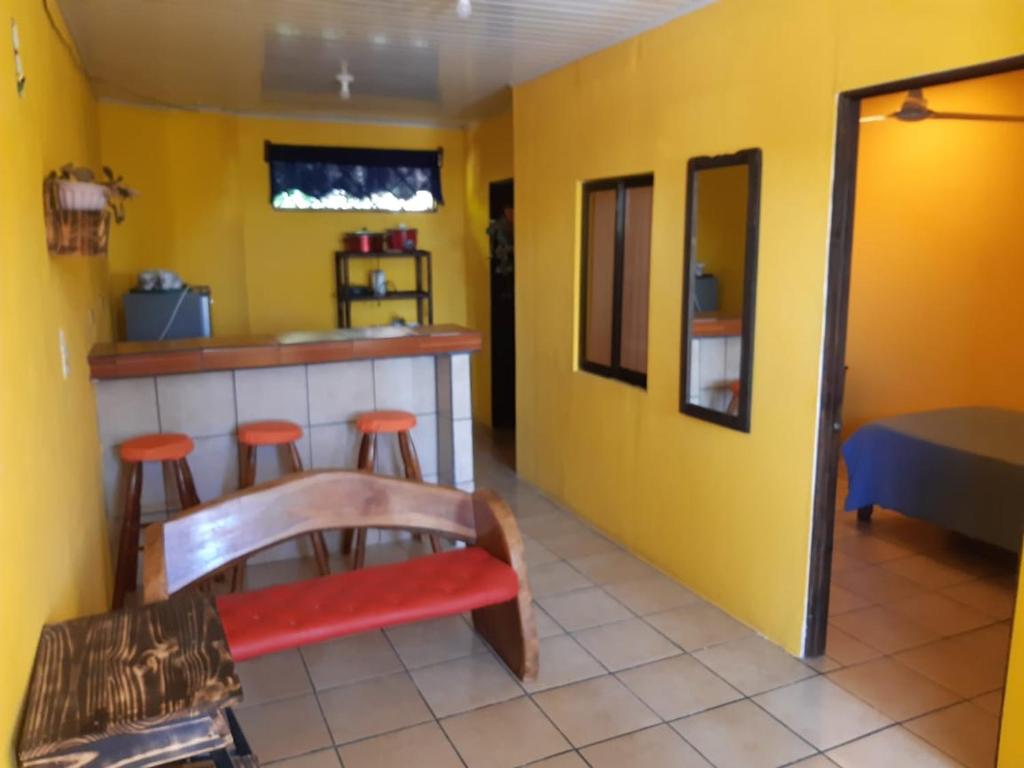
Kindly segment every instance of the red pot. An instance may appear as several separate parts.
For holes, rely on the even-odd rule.
[[[414,251],[417,247],[417,229],[400,227],[400,228],[387,230],[385,238],[385,246],[388,251]]]
[[[359,232],[347,233],[344,237],[344,246],[347,251],[361,253],[368,253],[379,252],[384,249],[384,236],[380,233],[372,233],[364,230]]]

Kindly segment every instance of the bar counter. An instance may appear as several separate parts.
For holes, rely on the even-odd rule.
[[[124,440],[147,433],[178,432],[191,435],[196,447],[188,458],[200,498],[206,502],[238,488],[237,426],[263,419],[285,419],[299,424],[305,432],[297,447],[305,468],[356,468],[358,446],[355,418],[365,411],[393,409],[415,412],[418,424],[412,432],[425,480],[472,491],[474,483],[469,355],[480,348],[480,334],[464,327],[443,326],[383,327],[279,335],[156,342],[122,342],[95,346],[89,357],[96,398],[103,457],[104,490],[112,540],[116,540],[123,509],[125,474],[116,449]],[[160,465],[145,464],[142,501],[143,522],[159,519],[180,507],[172,479],[163,477]],[[282,452],[268,446],[258,451],[257,483],[279,477],[287,466]],[[378,471],[398,475],[399,453],[392,436],[381,436],[378,448]],[[306,542],[291,542],[258,555],[256,561],[300,555]]]

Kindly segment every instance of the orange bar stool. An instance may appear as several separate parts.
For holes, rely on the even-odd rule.
[[[119,447],[119,454],[128,471],[125,504],[120,534],[112,607],[118,609],[123,607],[126,593],[136,590],[143,477],[143,465],[147,462],[161,462],[165,469],[170,471],[174,478],[182,508],[187,509],[200,503],[187,459],[194,447],[192,439],[184,434],[167,433],[145,435],[124,442]]]
[[[377,438],[379,434],[396,434],[406,479],[419,482],[423,481],[421,468],[410,432],[418,423],[415,414],[403,411],[376,411],[363,414],[357,418],[356,425],[361,435],[358,462],[358,470],[374,473]],[[356,531],[354,569],[360,568],[364,565],[367,529],[361,528]],[[344,531],[342,542],[343,554],[348,554],[352,544],[352,529]],[[440,542],[436,535],[430,535],[431,548],[435,552],[440,552]],[[420,538],[419,534],[415,534],[416,538]]]
[[[296,443],[304,435],[301,426],[289,421],[272,420],[253,422],[239,426],[237,433],[240,450],[240,488],[248,488],[255,483],[257,464],[257,449],[261,446],[287,446],[292,472],[302,472],[303,466]],[[328,551],[321,532],[309,534],[320,575],[329,575]],[[244,562],[234,568],[232,590],[236,591],[241,588],[244,580],[245,566]]]

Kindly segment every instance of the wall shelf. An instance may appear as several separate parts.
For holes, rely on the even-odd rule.
[[[369,252],[339,251],[335,253],[336,284],[339,328],[352,328],[352,304],[359,302],[372,302],[406,300],[416,301],[417,324],[433,324],[433,299],[432,256],[429,251],[418,250],[406,252]],[[352,288],[366,289],[368,286],[355,286],[350,279],[350,262],[354,260],[379,260],[381,259],[405,259],[414,261],[416,278],[416,285],[414,290],[393,290],[380,297],[371,293],[352,293]]]

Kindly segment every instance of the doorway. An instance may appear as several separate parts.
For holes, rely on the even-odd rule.
[[[507,443],[513,440],[516,421],[514,249],[514,184],[512,178],[491,183],[489,189],[489,208],[491,329],[491,415],[492,425],[499,443]]]
[[[932,685],[934,713],[923,716],[915,709],[912,731],[951,755],[963,745],[942,742],[954,731],[953,720],[988,707],[990,713],[974,732],[990,728],[993,751],[1000,693],[967,690],[994,647],[1005,650],[1013,600],[996,593],[981,595],[986,579],[957,584],[958,557],[966,555],[1000,573],[1006,589],[1016,589],[1017,557],[1002,547],[988,547],[973,534],[876,499],[873,519],[866,505],[859,514],[858,489],[845,500],[855,511],[836,510],[849,491],[845,460],[841,461],[840,451],[857,466],[856,441],[863,425],[882,425],[889,430],[893,421],[970,405],[995,405],[1024,412],[1020,403],[998,403],[978,384],[977,403],[943,402],[932,393],[902,392],[891,383],[892,370],[907,362],[902,358],[889,358],[899,365],[867,364],[865,350],[890,344],[879,318],[865,317],[865,307],[877,306],[888,316],[893,286],[928,284],[940,308],[952,314],[983,279],[992,285],[993,260],[1019,258],[1019,251],[995,253],[983,246],[956,271],[940,263],[946,254],[923,249],[910,269],[906,263],[908,250],[897,245],[942,247],[940,233],[964,208],[983,209],[1007,198],[988,187],[980,192],[966,180],[979,177],[971,156],[956,154],[949,143],[938,144],[933,163],[962,186],[945,206],[933,205],[937,181],[925,173],[913,184],[905,175],[908,156],[920,154],[936,126],[969,126],[980,132],[998,124],[1024,138],[1024,123],[989,121],[970,108],[945,106],[954,90],[1024,77],[1024,56],[844,93],[839,96],[820,409],[804,655],[824,665],[840,685],[867,685],[869,666],[880,678],[887,672]],[[967,369],[978,361],[963,358],[952,335],[929,337],[930,323],[919,317],[916,333],[938,359],[943,355]],[[992,641],[974,652],[978,663],[964,665],[962,679],[953,679],[955,658],[943,655],[950,645]],[[922,90],[928,101],[922,108],[951,113],[949,121],[928,120],[926,130],[915,133],[913,103]],[[884,122],[903,134],[904,147],[883,146],[872,125],[901,113],[898,122]],[[906,240],[879,237],[878,220],[899,224],[900,215],[907,219]],[[880,392],[898,402],[891,414],[873,415],[866,404]],[[909,189],[905,198],[870,199],[873,190]],[[863,654],[858,661],[835,663],[840,648]],[[973,591],[977,597],[1000,601],[997,605],[958,599]],[[964,614],[940,613],[951,597]],[[992,688],[1003,686],[1003,669],[991,673]],[[987,216],[978,214],[978,236],[987,235]],[[879,645],[870,644],[869,620],[875,620]],[[882,259],[868,259],[867,243],[881,252]],[[980,326],[978,315],[963,317],[965,326]],[[901,468],[907,454],[902,446],[895,455]],[[990,177],[1012,173],[1003,163]],[[915,386],[912,377],[903,376],[904,390]],[[880,454],[880,443],[874,442],[866,454]],[[898,723],[911,716],[890,714]],[[860,580],[863,592],[849,588]],[[877,334],[865,341],[866,328]],[[865,300],[863,290],[878,291]],[[898,622],[882,625],[890,615]]]

